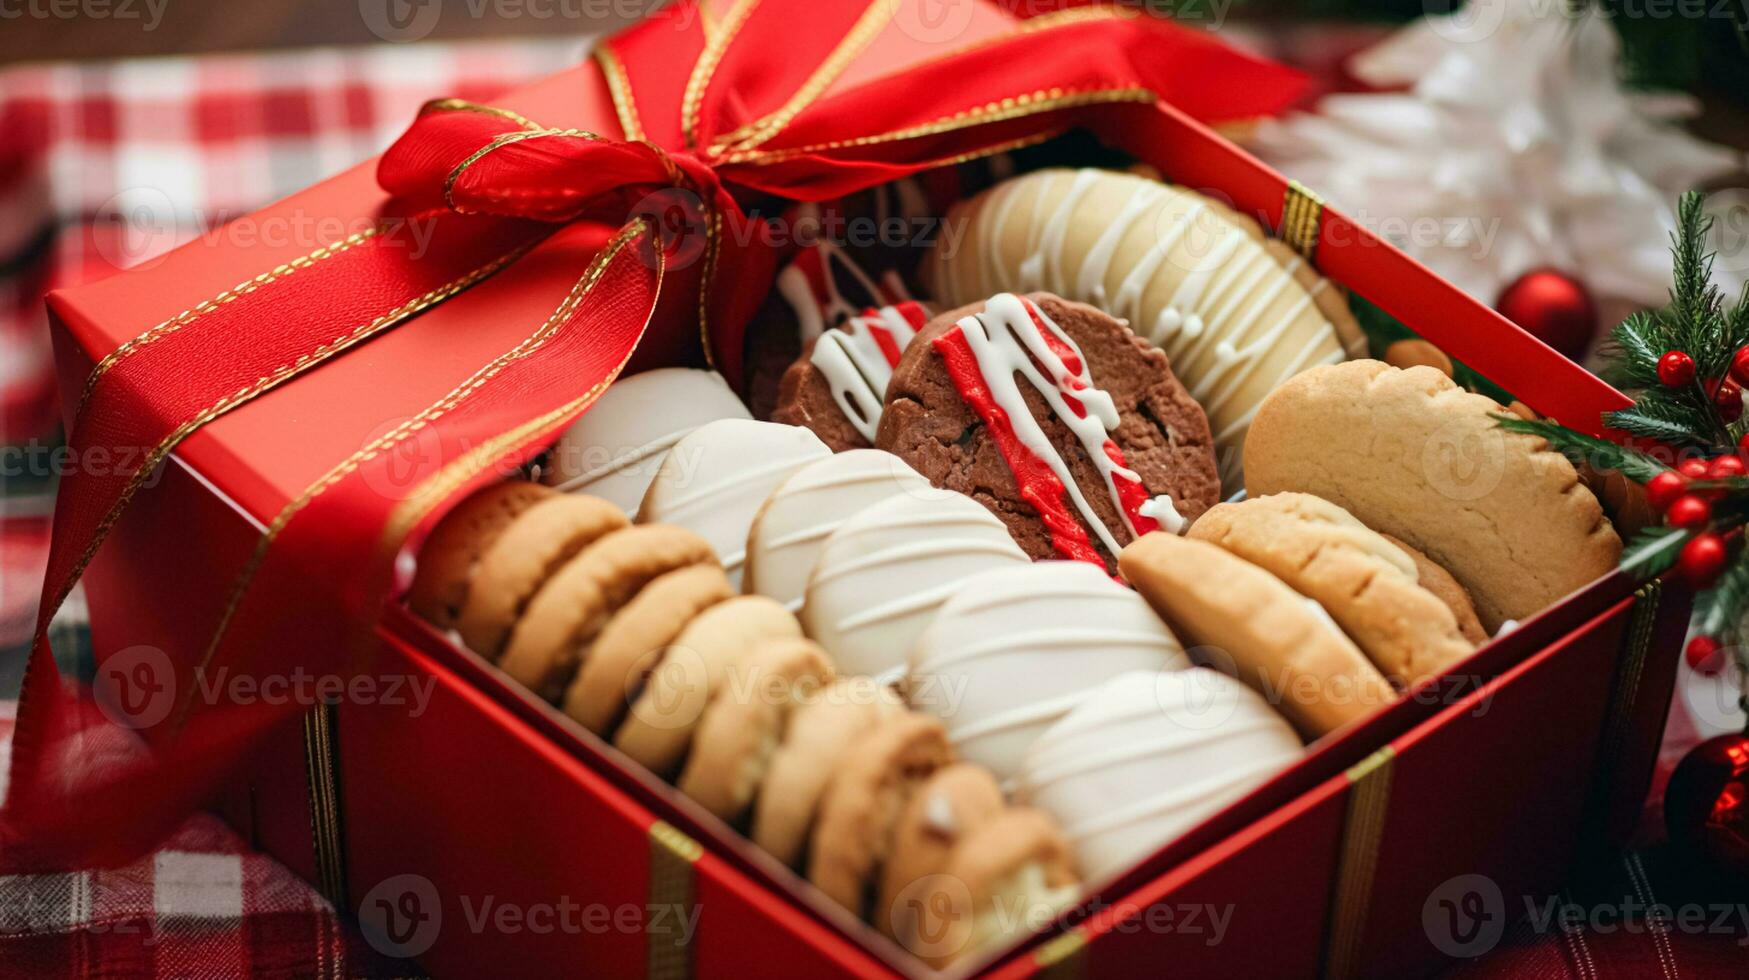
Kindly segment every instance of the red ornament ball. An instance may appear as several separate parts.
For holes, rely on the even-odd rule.
[[[1740,348],[1734,353],[1730,367],[1730,376],[1740,384],[1749,384],[1749,345]]]
[[[1690,639],[1685,649],[1685,658],[1690,667],[1701,673],[1709,675],[1717,673],[1724,665],[1723,645],[1714,637],[1698,635]]]
[[[1495,304],[1498,311],[1540,340],[1570,359],[1577,360],[1583,356],[1596,334],[1599,317],[1595,303],[1583,284],[1571,276],[1551,268],[1539,268],[1526,273],[1503,290]]]
[[[1693,748],[1674,770],[1667,785],[1663,806],[1669,837],[1678,850],[1711,867],[1738,875],[1749,876],[1749,735],[1739,733],[1717,736]]]
[[[1728,424],[1733,423],[1741,417],[1743,412],[1742,387],[1729,378],[1723,378],[1711,386],[1711,394],[1716,409],[1722,420]]]
[[[1660,382],[1669,387],[1679,387],[1689,384],[1694,380],[1696,372],[1695,364],[1691,356],[1681,350],[1671,350],[1662,355],[1657,364],[1657,371]]]
[[[1655,475],[1646,485],[1647,502],[1655,513],[1664,514],[1675,501],[1684,494],[1689,480],[1680,473],[1668,470]]]
[[[1706,479],[1711,469],[1707,460],[1698,458],[1691,458],[1682,461],[1677,467],[1679,474],[1690,479]]]
[[[1666,522],[1672,527],[1698,531],[1705,527],[1711,519],[1711,506],[1707,501],[1693,494],[1685,494],[1671,504],[1666,515]]]
[[[1743,459],[1736,455],[1723,455],[1712,460],[1708,467],[1707,478],[1715,480],[1744,476],[1746,469]]]
[[[1678,558],[1678,568],[1681,575],[1698,590],[1710,587],[1722,569],[1726,560],[1726,545],[1718,534],[1708,532],[1697,535],[1685,544]]]
[[[1746,432],[1739,440],[1738,446],[1739,454],[1749,456],[1749,432]]]

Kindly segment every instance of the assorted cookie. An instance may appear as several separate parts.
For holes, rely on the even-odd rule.
[[[1209,197],[1143,176],[1108,170],[1050,168],[1013,178],[953,207],[948,220],[964,231],[954,242],[941,241],[925,262],[925,277],[943,306],[973,303],[1004,290],[1042,290],[1095,306],[1126,322],[1139,338],[1163,350],[1208,417],[1227,486],[1237,488],[1238,456],[1249,421],[1263,398],[1283,381],[1314,365],[1335,363],[1364,350],[1364,337],[1339,291],[1253,222]]]
[[[1359,331],[1340,292],[1247,218],[1208,198],[1134,172],[1046,169],[1003,180],[950,212],[960,234],[925,255],[922,272],[945,313],[932,317],[904,284],[894,256],[811,238],[797,248],[748,334],[746,405],[715,372],[670,367],[619,380],[563,435],[527,480],[487,487],[458,504],[427,537],[406,598],[413,611],[793,869],[821,893],[938,968],[1037,928],[1085,897],[1081,881],[1110,881],[1302,758],[1306,746],[1454,670],[1494,634],[1614,569],[1622,544],[1595,497],[1561,453],[1493,424],[1505,407],[1453,384],[1450,358],[1421,340],[1393,344],[1386,363],[1355,359]]]
[[[546,456],[540,471],[542,481],[562,491],[604,498],[628,514],[635,514],[644,495],[670,449],[684,436],[702,424],[722,419],[751,419],[751,414],[722,377],[714,371],[664,367],[617,380],[559,439]]]
[[[1338,504],[1372,529],[1398,537],[1444,568],[1469,592],[1483,628],[1493,633],[1507,622],[1527,619],[1579,588],[1615,570],[1623,542],[1569,460],[1537,437],[1503,431],[1494,420],[1506,410],[1489,398],[1465,391],[1436,369],[1420,366],[1402,370],[1377,361],[1357,361],[1310,370],[1281,385],[1260,407],[1244,452],[1246,490],[1253,495],[1299,490]]]
[[[1039,735],[1105,681],[1125,672],[1185,669],[1191,665],[1175,635],[1136,593],[1114,581],[1094,566],[1084,562],[1046,561],[1003,567],[968,578],[913,644],[903,690],[912,707],[941,717],[959,754],[984,766],[1006,781],[1017,775],[1027,750]]]
[[[1040,293],[1022,297],[1005,293],[946,314],[926,326],[894,372],[876,443],[905,460],[933,483],[965,494],[996,514],[1031,557],[1094,561],[1114,570],[1117,551],[1134,538],[1162,526],[1174,531],[1220,499],[1207,419],[1170,370],[1164,355],[1141,342],[1122,324],[1092,307]]]

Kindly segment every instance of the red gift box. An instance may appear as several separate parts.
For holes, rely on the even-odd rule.
[[[213,626],[236,610],[233,583],[287,507],[330,471],[455,390],[548,317],[613,230],[584,222],[567,225],[476,285],[423,309],[413,329],[392,329],[200,427],[174,448],[160,477],[138,492],[85,572],[100,677],[121,683],[149,658],[174,692],[246,680],[230,699],[277,699],[287,719],[254,748],[223,796],[221,811],[254,842],[316,882],[388,949],[414,955],[434,973],[495,972],[511,962],[532,972],[917,975],[922,963],[848,916],[731,830],[396,605],[375,626],[361,688],[319,666],[302,675],[294,662],[208,661]],[[1669,695],[1688,596],[1617,576],[1596,583],[1483,649],[1446,679],[1315,745],[1307,757],[1020,944],[969,966],[1009,975],[1076,968],[1104,975],[1170,968],[1187,975],[1372,975],[1425,970],[1465,952],[1526,895],[1557,890],[1581,849],[1621,837],[1644,796]],[[1587,431],[1623,397],[1199,124],[1242,98],[1220,85],[1185,85],[1175,98],[1063,102],[1062,120],[1260,218],[1321,269],[1545,414]],[[616,53],[512,95],[501,106],[558,128],[627,134],[626,94],[675,87],[644,104],[693,105],[684,65],[719,54],[741,89],[710,104],[755,120],[822,76],[760,52],[713,45],[754,2],[730,9],[685,7],[615,42]],[[309,245],[293,236],[211,235],[141,270],[51,297],[63,391],[74,415],[91,369],[152,324],[176,322],[205,299],[239,296],[264,273],[306,275]],[[886,25],[834,11],[860,49],[812,94],[825,98],[883,77],[920,78],[944,53],[1020,35],[1050,45],[1053,28],[980,2],[949,6],[966,17],[951,39],[903,3]],[[361,167],[241,220],[240,232],[327,222],[339,238],[373,226],[389,203],[371,168]],[[400,501],[420,482],[433,455],[446,462],[467,452],[436,437],[399,442],[402,461],[366,472],[363,489]],[[338,584],[325,604],[322,566],[305,562],[303,584],[279,615],[289,646],[307,626],[351,614]],[[634,364],[648,367],[694,357],[693,337],[659,312]],[[688,143],[679,122],[646,116],[651,141],[671,148]],[[1222,64],[1210,42],[1189,46],[1186,74]],[[900,159],[876,154],[838,171],[886,172]],[[819,123],[803,114],[790,137],[803,146]],[[719,362],[738,356],[738,342],[716,338]],[[703,29],[681,29],[677,18],[710,15]],[[910,160],[948,160],[930,143]],[[759,294],[717,299],[732,311]]]

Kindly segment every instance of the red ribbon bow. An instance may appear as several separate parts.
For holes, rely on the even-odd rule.
[[[595,55],[622,131],[614,136],[544,127],[513,112],[450,101],[432,103],[381,161],[379,175],[402,215],[436,222],[431,248],[417,258],[384,235],[364,232],[269,271],[148,330],[104,359],[88,379],[68,440],[75,454],[96,447],[155,447],[136,467],[67,473],[59,486],[53,544],[16,731],[10,789],[0,828],[0,865],[13,869],[127,860],[147,849],[215,791],[265,733],[298,706],[197,704],[187,695],[133,737],[98,724],[113,707],[60,681],[46,640],[49,621],[146,478],[187,435],[538,250],[588,259],[574,286],[546,321],[454,389],[336,464],[275,516],[237,577],[205,651],[176,651],[178,691],[192,696],[194,671],[206,668],[357,671],[371,651],[371,627],[393,586],[394,556],[457,498],[525,462],[586,408],[625,366],[648,329],[671,360],[675,339],[699,335],[727,378],[739,380],[742,333],[769,281],[774,253],[740,203],[763,195],[819,201],[965,158],[1048,139],[1100,107],[1164,99],[1202,120],[1273,113],[1299,93],[1299,75],[1227,49],[1208,36],[1118,9],[1078,8],[1019,22],[987,2],[722,0],[710,6],[681,1],[599,47]],[[384,494],[384,472],[413,464],[404,493]],[[907,60],[900,72],[868,69]]]

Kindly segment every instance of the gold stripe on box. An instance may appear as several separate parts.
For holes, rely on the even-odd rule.
[[[318,888],[336,909],[349,910],[343,827],[343,809],[340,799],[339,764],[335,702],[324,701],[313,708],[304,718],[304,744],[313,846]]]
[[[1280,235],[1283,240],[1310,263],[1314,261],[1319,238],[1320,225],[1324,202],[1321,197],[1297,181],[1290,181],[1286,190]]]
[[[1612,847],[1608,835],[1615,781],[1630,734],[1646,663],[1652,644],[1662,597],[1662,582],[1654,579],[1636,590],[1630,611],[1602,725],[1586,811],[1591,817],[1584,834],[1587,846]]]
[[[1036,949],[1033,957],[1038,976],[1056,980],[1075,980],[1084,974],[1081,952],[1086,948],[1088,938],[1083,929],[1077,927],[1063,933]]]
[[[693,866],[702,854],[702,847],[695,841],[665,821],[657,820],[648,830],[651,849],[649,899],[651,909],[671,909],[660,914],[670,923],[691,921],[694,905],[693,882]],[[691,955],[685,941],[686,932],[679,929],[669,929],[659,933],[651,930],[647,935],[647,977],[651,980],[684,980],[692,975]]]
[[[1351,784],[1333,891],[1326,948],[1324,976],[1330,980],[1343,980],[1357,975],[1357,961],[1368,915],[1382,831],[1389,804],[1395,748],[1387,745],[1345,772]]]

